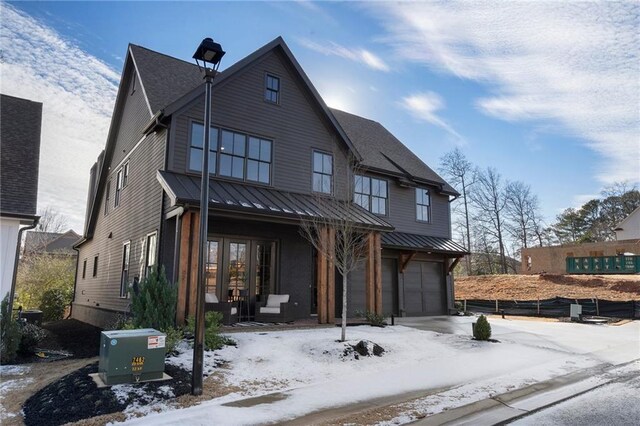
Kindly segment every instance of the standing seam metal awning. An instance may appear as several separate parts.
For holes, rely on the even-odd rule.
[[[265,216],[284,217],[295,219],[303,219],[307,217],[346,218],[364,227],[384,231],[392,231],[394,227],[372,213],[353,203],[349,203],[349,208],[343,203],[328,197],[319,204],[317,196],[283,191],[270,188],[214,179],[210,179],[209,194],[210,208],[222,210],[232,210]],[[193,176],[164,171],[158,171],[157,178],[174,205],[183,204],[199,205],[200,199],[200,177]]]
[[[450,239],[446,238],[420,235],[398,232],[382,233],[382,246],[388,248],[407,249],[417,251],[425,251],[463,256],[469,253],[462,246]]]

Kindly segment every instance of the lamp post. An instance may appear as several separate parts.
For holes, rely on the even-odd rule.
[[[199,246],[195,328],[192,376],[192,395],[201,395],[203,390],[203,370],[205,319],[205,290],[207,250],[209,191],[209,162],[211,111],[211,92],[212,84],[221,60],[225,53],[220,44],[214,42],[212,38],[205,38],[200,44],[193,56],[199,68],[203,73],[205,84],[204,134],[201,189],[200,210]]]

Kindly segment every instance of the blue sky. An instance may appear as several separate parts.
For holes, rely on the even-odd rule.
[[[640,182],[640,8],[637,2],[578,3],[550,2],[381,3],[383,2],[273,2],[2,2],[2,93],[44,102],[39,207],[51,205],[70,217],[70,225],[80,231],[84,217],[89,168],[104,145],[127,44],[131,42],[188,61],[202,37],[211,36],[228,51],[221,68],[229,66],[279,35],[283,37],[327,104],[379,121],[435,170],[442,155],[458,146],[479,168],[494,167],[507,179],[525,181],[538,196],[548,223],[565,207],[576,206],[597,195],[603,187],[617,181]]]

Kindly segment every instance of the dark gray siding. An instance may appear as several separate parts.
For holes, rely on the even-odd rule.
[[[35,102],[1,94],[0,104],[0,212],[4,214],[11,213],[26,215],[36,215],[41,127],[42,103]]]
[[[338,193],[344,194],[346,182],[346,158],[343,147],[338,144],[337,137],[327,125],[327,121],[308,95],[299,80],[282,61],[281,53],[270,52],[219,87],[214,88],[212,97],[213,125],[262,137],[273,140],[273,157],[272,186],[282,190],[307,193],[311,191],[311,172],[312,148],[334,153],[336,182]],[[181,173],[188,172],[187,167],[190,125],[191,121],[203,122],[204,97],[199,97],[191,103],[191,106],[178,113],[174,120],[175,132],[175,139],[171,141],[170,170]],[[275,105],[264,101],[265,74],[268,72],[281,78],[281,94],[280,105]]]
[[[142,137],[143,126],[149,121],[150,115],[141,90],[136,90],[133,94],[128,96],[124,109],[111,163],[107,178],[110,183],[110,198],[109,214],[104,214],[105,193],[101,194],[100,204],[93,238],[80,246],[76,298],[74,304],[74,317],[83,320],[92,321],[105,315],[94,316],[88,313],[93,308],[116,311],[127,311],[130,301],[120,297],[120,282],[124,241],[130,241],[130,257],[129,276],[131,281],[135,275],[143,276],[144,259],[146,244],[146,237],[149,233],[158,232],[158,249],[162,207],[162,190],[155,177],[157,170],[163,168],[166,131],[162,131],[148,135],[138,144]],[[119,206],[114,208],[116,177],[123,159],[129,162],[129,172],[128,185],[121,191]],[[93,259],[98,254],[98,273],[96,277],[92,277]],[[87,260],[86,277],[82,277],[83,262]],[[75,310],[76,305],[83,306]]]

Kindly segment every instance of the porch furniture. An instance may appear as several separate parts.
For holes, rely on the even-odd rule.
[[[293,322],[294,319],[292,307],[289,301],[289,295],[287,294],[280,295],[274,294],[270,294],[260,305],[257,309],[255,316],[255,320],[258,322]]]
[[[222,324],[227,325],[235,324],[238,320],[238,306],[237,302],[223,302],[219,301],[216,294],[210,293],[205,294],[205,312],[213,311],[220,312],[223,316],[222,320]]]

